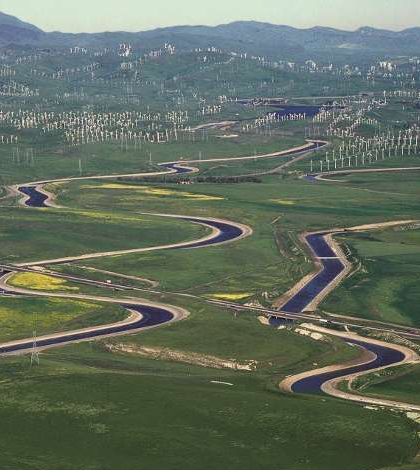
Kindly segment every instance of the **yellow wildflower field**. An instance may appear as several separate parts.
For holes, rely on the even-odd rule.
[[[254,295],[253,293],[221,293],[217,294],[213,294],[208,297],[210,297],[214,299],[221,300],[241,300],[250,297]]]
[[[29,272],[27,273],[19,273],[12,277],[9,282],[12,286],[19,287],[27,289],[42,290],[68,290],[77,291],[79,288],[69,286],[67,282],[63,279],[57,278],[42,274]]]
[[[223,197],[207,195],[203,194],[198,194],[182,191],[177,191],[164,188],[160,188],[145,186],[130,185],[126,184],[118,183],[105,183],[100,185],[87,185],[81,186],[81,189],[99,189],[122,190],[127,190],[139,192],[149,196],[156,197],[164,197],[171,196],[184,198],[193,200],[202,201],[210,201],[223,200]]]

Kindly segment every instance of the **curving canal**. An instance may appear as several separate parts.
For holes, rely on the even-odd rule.
[[[220,161],[238,161],[248,159],[276,157],[284,157],[296,155],[303,153],[317,150],[322,147],[328,144],[322,141],[308,141],[308,144],[303,147],[294,148],[277,154],[245,157],[227,158],[221,158],[185,161],[168,162],[158,164],[158,166],[166,171],[161,172],[162,176],[167,175],[182,175],[199,172],[199,169],[188,165],[195,163],[200,163]],[[38,190],[37,186],[42,186],[43,182],[39,183],[33,183],[19,186],[17,189],[20,193],[26,196],[25,205],[39,208],[48,207],[48,202],[49,196],[43,192]],[[59,181],[84,180],[83,176],[64,180],[51,180],[47,182]],[[158,176],[159,173],[152,172],[149,176]],[[88,177],[88,179],[95,179],[95,177]],[[143,176],[148,176],[148,173],[144,173]],[[101,180],[101,175],[96,178]],[[119,176],[115,175],[116,179]]]
[[[305,237],[307,243],[321,267],[320,271],[305,284],[281,307],[281,311],[288,313],[302,314],[318,296],[333,284],[346,268],[342,261],[331,246],[326,237],[333,233],[327,232],[310,234]],[[95,329],[69,333],[39,340],[36,345],[40,348],[46,348],[86,340],[93,339],[125,333],[164,324],[174,320],[174,315],[169,309],[141,305],[122,305],[130,311],[135,311],[141,314],[142,318],[127,324],[113,325]],[[353,339],[345,339],[347,343],[357,346],[373,353],[376,358],[365,364],[350,366],[331,372],[315,374],[296,381],[292,386],[292,391],[296,393],[323,393],[322,388],[326,382],[360,372],[366,372],[401,362],[404,358],[404,354],[396,349]],[[215,229],[215,234],[207,239],[185,243],[170,249],[188,249],[205,247],[235,240],[241,238],[245,233],[240,226],[223,221],[191,217],[181,217],[185,220],[205,225]],[[48,207],[49,195],[42,193],[42,187],[32,184],[19,186],[18,191],[27,197],[25,204],[31,207],[43,208]],[[186,174],[198,171],[197,169],[187,166],[191,161],[162,163],[158,165],[172,174]],[[32,340],[18,344],[0,346],[0,354],[8,354],[29,351],[33,347]],[[277,327],[290,321],[272,317],[269,324]],[[321,146],[319,142],[313,142],[305,151],[315,150]],[[282,155],[290,155],[302,153],[302,149],[296,149]],[[307,179],[314,182],[316,177],[308,174]]]
[[[281,307],[281,310],[287,313],[303,313],[308,306],[326,289],[332,284],[345,269],[344,265],[340,259],[328,243],[325,237],[331,233],[320,233],[316,234],[310,234],[304,238],[322,267],[318,274],[311,279],[295,294]]]
[[[298,314],[303,312],[319,295],[333,284],[346,268],[343,263],[325,238],[335,232],[325,232],[308,235],[304,238],[322,267],[318,274],[311,279],[281,307],[281,311]],[[367,363],[351,366],[346,366],[334,371],[310,375],[293,383],[291,388],[294,393],[315,394],[323,393],[323,385],[331,380],[341,378],[357,373],[366,372],[400,363],[406,357],[403,353],[391,346],[387,347],[365,341],[361,341],[346,337],[345,342],[361,348],[374,354],[375,358]],[[279,324],[274,322],[273,327]]]
[[[135,305],[121,305],[129,311],[135,311],[141,314],[142,318],[136,321],[107,327],[94,328],[90,330],[78,331],[68,334],[64,333],[56,336],[37,340],[37,347],[42,349],[80,341],[91,340],[139,330],[168,323],[174,320],[174,315],[170,310],[162,307],[154,307],[147,305],[139,304]],[[204,225],[215,230],[214,234],[206,239],[188,242],[166,249],[190,249],[207,247],[229,242],[239,239],[245,235],[245,229],[239,225],[225,221],[193,217],[179,217],[180,219]],[[40,186],[20,186],[17,190],[29,198],[24,202],[27,206],[39,208],[48,208],[48,195],[44,194]],[[0,355],[27,352],[33,348],[33,340],[10,345],[0,345]],[[191,172],[195,170],[173,164],[169,164],[164,167],[179,173]],[[0,271],[0,279],[10,273],[9,271]]]
[[[376,355],[375,359],[365,364],[352,366],[335,371],[313,375],[297,381],[292,385],[292,391],[296,393],[313,394],[324,393],[322,389],[323,385],[331,380],[362,372],[366,372],[399,363],[404,360],[405,356],[402,352],[394,349],[367,342],[350,339],[346,339],[346,343],[358,346]]]
[[[140,313],[142,318],[127,324],[116,325],[105,327],[90,331],[83,331],[70,333],[43,339],[41,338],[37,340],[36,346],[41,349],[56,346],[60,346],[76,342],[107,337],[153,327],[170,322],[174,320],[174,315],[168,310],[161,308],[144,305],[120,305],[130,311],[134,311]],[[19,352],[23,353],[33,349],[33,340],[29,340],[17,344],[0,346],[0,355],[10,354]]]
[[[38,190],[36,186],[21,186],[17,188],[19,192],[28,197],[25,203],[27,206],[40,208],[47,207],[46,201],[48,200],[48,196],[42,192]]]

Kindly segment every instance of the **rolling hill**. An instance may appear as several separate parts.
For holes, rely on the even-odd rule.
[[[323,27],[315,27],[307,29],[299,29],[288,26],[248,21],[241,21],[213,27],[209,26],[178,26],[139,32],[114,32],[74,34],[57,32],[45,32],[33,25],[24,22],[12,16],[0,13],[0,46],[25,45],[36,47],[68,47],[72,46],[95,47],[113,46],[121,42],[129,42],[138,49],[159,47],[165,42],[170,42],[180,49],[203,48],[212,46],[226,50],[232,50],[270,58],[319,57],[362,55],[384,55],[391,54],[412,55],[420,53],[420,28],[413,28],[398,32],[364,27],[354,31],[345,31]]]

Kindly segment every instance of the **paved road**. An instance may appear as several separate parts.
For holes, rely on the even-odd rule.
[[[355,168],[351,168],[326,172],[309,174],[303,177],[306,181],[310,182],[325,181],[330,181],[332,182],[336,181],[328,178],[334,176],[344,176],[353,174],[376,173],[408,172],[413,171],[419,171],[420,167],[397,167],[395,168],[365,168],[361,169]]]

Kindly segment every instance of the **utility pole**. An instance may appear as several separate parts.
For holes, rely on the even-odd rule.
[[[39,365],[40,361],[39,360],[39,354],[37,346],[36,333],[36,331],[34,331],[33,334],[33,339],[31,357],[31,366],[33,366],[35,364]]]

